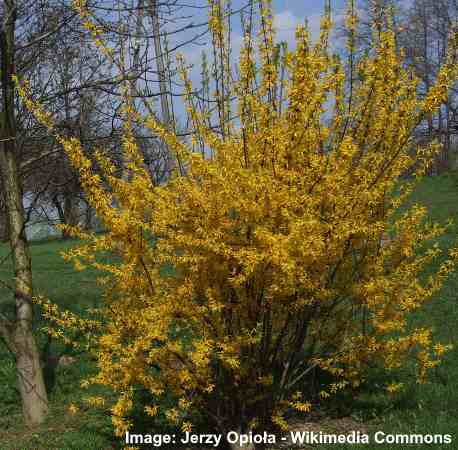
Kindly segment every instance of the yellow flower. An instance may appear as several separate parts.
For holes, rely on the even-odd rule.
[[[68,411],[72,414],[74,415],[75,414],[79,411],[79,409],[75,404],[71,403],[68,407]]]
[[[359,57],[353,74],[348,74],[344,62],[330,52],[331,17],[326,13],[316,43],[304,25],[296,29],[296,46],[276,45],[271,3],[261,0],[257,30],[244,33],[237,77],[231,69],[227,2],[209,0],[209,24],[215,56],[215,97],[207,104],[197,100],[183,56],[177,57],[191,136],[184,138],[175,132],[174,124],[164,124],[151,113],[144,117],[135,108],[127,81],[122,90],[123,139],[120,144],[122,171],[109,151],[97,150],[93,161],[78,138],[56,136],[77,174],[86,199],[107,231],[102,236],[73,227],[64,228],[84,243],[65,253],[79,271],[88,268],[103,272],[99,280],[104,292],[102,305],[81,318],[39,298],[48,333],[70,344],[74,335],[85,337],[85,345],[97,362],[97,374],[82,385],[97,384],[108,387],[118,397],[111,409],[115,433],[120,436],[133,425],[128,419],[137,399],[135,391],[140,388],[152,394],[157,405],[143,407],[148,415],[162,414],[175,425],[191,430],[186,413],[193,408],[211,416],[223,410],[243,416],[254,398],[267,407],[257,422],[270,419],[284,430],[287,426],[284,416],[292,407],[307,414],[312,404],[295,391],[315,366],[337,378],[318,393],[323,400],[348,387],[362,383],[366,368],[376,361],[391,370],[401,367],[412,354],[417,362],[417,380],[424,381],[429,371],[439,364],[438,358],[450,347],[435,343],[430,329],[408,327],[410,316],[437,292],[454,269],[458,252],[453,250],[429,281],[422,278],[425,267],[442,253],[440,247],[418,252],[420,247],[446,232],[446,227],[428,224],[426,208],[415,206],[398,213],[414,184],[397,191],[404,174],[414,167],[419,180],[440,147],[436,142],[413,152],[410,138],[424,116],[437,110],[457,76],[458,68],[451,51],[426,97],[419,97],[419,80],[403,61],[392,28],[381,32],[368,53]],[[168,158],[162,165],[174,167],[171,176],[159,185],[146,169],[143,153],[135,138],[137,129],[146,129],[162,143]],[[74,5],[95,45],[113,62],[114,53],[84,0],[75,0]],[[51,132],[56,133],[51,115],[32,99],[29,83],[15,79],[20,95],[37,120]],[[356,50],[357,13],[351,8],[346,17],[349,53]],[[304,346],[316,350],[311,361],[302,350]],[[392,394],[402,386],[393,382],[385,388]],[[91,406],[102,406],[101,398],[94,398]],[[221,403],[225,407],[217,411],[210,410]],[[351,76],[351,100],[347,89]]]
[[[400,391],[404,386],[404,383],[393,383],[395,382],[391,383],[386,386],[386,390],[391,394],[393,394]]]

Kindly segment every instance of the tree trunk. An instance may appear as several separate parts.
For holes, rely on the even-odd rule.
[[[86,203],[85,208],[85,224],[84,226],[86,231],[91,231],[93,227],[93,217],[94,213],[93,209],[90,204]]]
[[[9,322],[4,318],[0,318],[0,330],[8,345],[14,354],[16,359],[19,392],[21,396],[24,418],[27,425],[35,425],[44,421],[48,408],[47,396],[37,347],[34,339],[32,327],[33,312],[32,303],[32,278],[31,263],[27,241],[24,228],[24,210],[22,200],[22,191],[19,179],[18,167],[15,148],[16,130],[14,108],[14,85],[12,78],[14,71],[14,40],[16,13],[16,6],[13,0],[6,0],[5,5],[5,21],[0,33],[2,100],[0,163],[0,168],[5,196],[9,236],[14,272],[14,293],[16,305],[16,317],[14,322]]]
[[[52,202],[56,208],[59,218],[60,224],[69,225],[73,227],[78,225],[78,206],[76,201],[73,196],[71,191],[62,194],[63,198],[62,203],[57,194],[52,198]],[[62,232],[62,239],[68,239],[72,236],[67,229]]]
[[[77,199],[74,197],[73,192],[70,191],[64,194],[64,213],[65,221],[64,223],[72,227],[78,226],[78,208]],[[71,235],[66,229],[63,234],[63,239],[67,239],[71,237]]]
[[[157,0],[151,0],[150,15],[152,23],[154,45],[155,49],[156,63],[159,81],[160,96],[162,116],[163,123],[168,128],[171,124],[171,118],[170,114],[167,90],[167,79],[164,59],[164,55],[162,49],[160,32],[161,34],[159,18],[159,12]]]
[[[156,64],[159,82],[160,97],[162,118],[163,123],[169,130],[172,126],[172,118],[169,106],[168,94],[167,77],[165,62],[165,57],[162,46],[159,13],[159,5],[157,0],[150,0],[150,7],[149,11],[152,24],[153,38],[155,50]],[[167,149],[165,157],[165,173],[170,174],[173,164],[170,151]]]

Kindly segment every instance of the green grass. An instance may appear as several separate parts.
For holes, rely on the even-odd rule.
[[[72,403],[80,403],[82,396],[95,393],[95,388],[88,392],[79,387],[79,380],[95,371],[94,363],[84,354],[78,354],[59,343],[52,342],[50,348],[51,354],[67,354],[76,358],[76,362],[68,366],[58,366],[56,372],[47,374],[47,383],[51,387],[49,396],[51,407],[50,415],[45,425],[35,430],[29,430],[23,425],[19,403],[19,396],[16,388],[14,363],[4,346],[0,345],[0,450],[56,449],[63,450],[104,449],[116,448],[109,416],[103,412],[86,409],[75,415],[70,414],[67,407]],[[31,243],[31,248],[35,293],[46,296],[63,307],[83,313],[85,308],[95,306],[100,300],[101,293],[96,283],[97,274],[93,271],[75,272],[71,263],[67,263],[61,258],[60,253],[75,245],[75,241],[57,241]],[[9,313],[12,295],[5,286],[0,286],[1,308]],[[0,267],[0,279],[8,282],[11,278],[10,262],[8,258]],[[39,321],[36,325],[37,339],[42,349],[48,338],[39,330],[43,322]],[[4,244],[0,248],[0,261],[9,254],[8,248]]]
[[[92,271],[75,272],[71,263],[66,263],[59,255],[76,244],[75,240],[61,241],[53,240],[49,241],[32,243],[30,248],[32,257],[33,279],[36,294],[47,296],[63,306],[76,306],[80,307],[94,305],[101,296],[96,284],[96,273]],[[11,278],[11,270],[9,254],[9,248],[4,245],[0,245],[0,261],[7,257],[4,263],[0,265],[0,279],[9,282]],[[6,287],[0,285],[0,302],[4,303],[10,299],[10,293]]]
[[[450,434],[454,437],[451,445],[408,445],[408,449],[441,448],[454,449],[458,447],[458,301],[456,293],[458,292],[458,273],[454,272],[442,288],[413,318],[413,324],[433,327],[436,340],[445,343],[453,343],[457,347],[446,355],[440,367],[432,373],[428,382],[423,385],[416,385],[410,374],[401,379],[407,386],[407,390],[392,402],[384,394],[373,392],[365,392],[353,401],[352,416],[368,424],[372,433],[381,430],[388,434]],[[443,249],[456,246],[458,234],[458,177],[453,174],[447,174],[439,177],[423,179],[408,203],[420,203],[428,207],[429,217],[433,220],[443,223],[452,218],[455,224],[438,241]],[[402,449],[405,447],[386,444],[372,444],[375,449],[382,450]],[[433,273],[438,269],[439,260],[428,268],[425,276]],[[350,445],[344,446],[338,445],[339,450],[354,448]],[[337,446],[323,446],[319,448],[334,449]]]
[[[54,342],[51,347],[53,352],[73,354],[78,361],[73,365],[58,368],[50,395],[51,413],[45,425],[34,430],[28,430],[22,423],[19,399],[15,386],[14,364],[4,347],[0,346],[0,450],[44,449],[75,450],[102,450],[119,447],[119,441],[113,438],[109,415],[100,411],[84,410],[74,416],[66,410],[71,402],[79,403],[85,392],[79,386],[79,380],[95,370],[94,364],[86,355],[76,354]],[[351,408],[344,411],[373,431],[382,430],[387,433],[453,434],[455,444],[442,447],[458,449],[458,347],[447,354],[440,368],[435,371],[427,384],[418,387],[406,372],[403,380],[407,386],[407,391],[392,402],[382,392],[382,388],[363,392],[351,400]],[[59,253],[77,243],[73,241],[50,241],[41,243],[34,243],[31,248],[36,293],[45,295],[61,306],[84,312],[85,308],[96,305],[100,300],[101,293],[95,282],[97,275],[94,271],[75,272],[71,264],[65,263]],[[458,274],[454,273],[440,292],[414,318],[414,323],[433,327],[437,340],[446,343],[456,343],[458,330],[458,304],[456,296],[458,289]],[[458,224],[458,178],[452,174],[425,180],[419,186],[411,200],[425,204],[429,208],[431,219],[443,222],[452,217]],[[458,226],[454,225],[440,240],[440,245],[444,248],[452,247],[456,241]],[[0,308],[5,309],[11,301],[11,293],[0,285]],[[0,268],[0,279],[6,281],[11,280],[11,270],[8,259]],[[376,448],[380,450],[390,450],[396,447],[390,445],[371,445],[365,448]],[[9,253],[6,245],[0,245],[0,261]],[[41,347],[46,339],[37,329],[37,335]],[[342,449],[351,447],[338,445],[319,448]],[[427,270],[432,274],[437,268],[438,262]],[[382,383],[383,379],[374,375],[374,383]],[[409,449],[426,448],[412,445]]]

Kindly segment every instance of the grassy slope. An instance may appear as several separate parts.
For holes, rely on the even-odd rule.
[[[14,384],[15,377],[13,363],[0,343],[0,450],[25,449],[56,449],[63,450],[104,449],[115,448],[108,417],[102,413],[87,411],[74,415],[68,414],[67,407],[70,402],[79,400],[84,393],[78,386],[77,380],[93,370],[93,364],[81,355],[77,355],[77,363],[68,367],[59,367],[51,395],[52,411],[47,424],[32,432],[23,427]],[[409,433],[454,434],[458,443],[458,348],[448,354],[442,366],[427,385],[416,387],[407,377],[404,381],[410,383],[407,392],[394,403],[387,400],[382,394],[364,393],[353,401],[353,416],[366,422],[370,419],[369,425],[375,430],[397,433]],[[95,284],[96,273],[90,272],[74,272],[70,264],[65,263],[59,256],[59,252],[75,243],[54,241],[32,245],[34,280],[37,293],[44,294],[58,303],[78,310],[96,303],[100,293]],[[458,288],[458,275],[454,274],[443,289],[424,310],[418,313],[414,321],[433,326],[437,338],[443,342],[456,342],[458,323],[458,307],[455,293]],[[443,177],[425,180],[415,194],[414,199],[429,206],[433,219],[444,221],[450,217],[458,221],[458,181],[448,175]],[[454,226],[440,241],[444,247],[451,246],[457,235],[458,226]],[[0,267],[0,279],[9,280],[9,267],[3,263]],[[0,302],[10,295],[0,287]],[[6,247],[0,245],[0,261],[7,251]],[[393,449],[391,445],[376,445],[379,450]],[[69,351],[57,345],[52,348],[56,352]],[[39,335],[40,343],[44,343],[44,337]],[[412,449],[423,447],[408,446]],[[338,446],[329,446],[334,449]]]

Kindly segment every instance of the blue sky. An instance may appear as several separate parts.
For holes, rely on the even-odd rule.
[[[317,34],[319,27],[320,19],[324,10],[325,0],[273,0],[272,2],[275,14],[275,20],[279,37],[281,40],[285,40],[291,43],[293,39],[295,27],[298,23],[303,23],[306,17],[313,36]],[[331,0],[332,11],[335,18],[342,14],[345,8],[346,0]],[[292,37],[288,38],[289,34]]]
[[[324,8],[325,0],[272,0],[272,4],[274,12],[274,22],[277,33],[276,37],[277,41],[285,41],[293,47],[296,26],[303,23],[306,17],[313,38],[318,35],[320,21]],[[200,61],[202,50],[206,50],[207,43],[205,38],[199,40],[197,45],[191,45],[183,52],[187,61],[195,64]],[[233,18],[233,35],[232,42],[235,48],[235,55],[238,51],[237,47],[241,42],[240,20],[236,17]],[[345,9],[346,0],[331,0],[331,4],[334,18],[338,21]],[[232,7],[236,10],[247,4],[247,0],[232,0]],[[205,3],[205,0],[194,0],[194,4],[200,4]]]
[[[303,24],[306,17],[312,39],[318,36],[321,17],[324,10],[325,0],[272,0],[274,16],[274,24],[276,31],[276,42],[284,41],[287,42],[291,49],[295,47],[295,30],[298,24]],[[191,80],[195,88],[200,84],[201,76],[200,77],[202,51],[207,52],[207,55],[211,57],[208,53],[210,49],[208,34],[182,49],[181,49],[187,63],[194,66],[189,73]],[[237,65],[238,52],[242,42],[242,36],[239,17],[234,17],[232,21],[232,35],[231,42],[233,50],[232,54],[234,65]],[[334,19],[338,22],[342,17],[347,0],[331,0],[331,5]],[[247,0],[232,0],[232,8],[235,10],[247,5]],[[207,0],[188,0],[188,4],[200,5],[205,4]],[[176,109],[180,116],[183,111],[182,107],[178,102]],[[198,10],[197,16],[202,13],[202,10]],[[196,15],[196,9],[192,12]]]
[[[294,15],[299,16],[305,16],[311,14],[315,14],[319,13],[323,11],[324,4],[324,0],[273,0],[273,5],[276,10],[280,12],[286,10],[291,11]],[[339,9],[345,4],[345,0],[332,0],[332,6]]]

